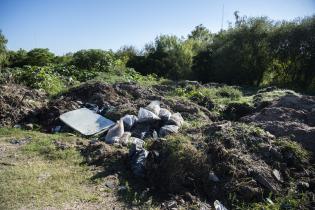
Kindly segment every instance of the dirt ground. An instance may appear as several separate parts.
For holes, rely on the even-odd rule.
[[[142,179],[134,177],[130,168],[128,149],[121,145],[108,145],[101,141],[87,140],[76,148],[80,152],[84,164],[88,165],[93,173],[91,179],[102,180],[106,187],[94,186],[88,190],[101,192],[105,199],[98,202],[68,202],[61,208],[68,209],[82,208],[87,209],[118,208],[145,208],[152,207],[164,209],[183,208],[211,209],[214,200],[220,200],[228,209],[240,208],[241,204],[265,203],[267,197],[283,205],[288,203],[296,209],[315,208],[315,171],[313,154],[315,134],[314,129],[315,98],[310,96],[287,95],[263,105],[258,103],[250,108],[238,105],[229,106],[226,110],[243,115],[224,119],[225,114],[220,118],[215,118],[211,107],[198,104],[193,101],[169,96],[169,92],[175,90],[173,86],[158,85],[144,88],[132,83],[120,83],[113,85],[101,83],[85,83],[51,99],[43,93],[13,84],[1,86],[0,103],[1,111],[0,126],[12,127],[17,125],[27,128],[27,124],[32,123],[37,130],[50,134],[55,126],[64,126],[62,132],[72,132],[59,121],[60,114],[86,106],[96,107],[100,114],[114,121],[119,119],[126,114],[137,114],[139,108],[144,107],[154,100],[159,100],[162,107],[181,114],[187,123],[180,131],[180,134],[147,142],[149,155],[146,161],[146,176]],[[1,151],[15,151],[19,146],[8,143],[1,145]],[[2,152],[4,162],[11,161],[6,152]],[[116,193],[107,193],[107,188],[114,188]],[[287,200],[299,200],[298,205]],[[47,207],[48,210],[56,207]]]

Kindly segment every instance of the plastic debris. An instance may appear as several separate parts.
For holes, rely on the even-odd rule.
[[[17,124],[13,126],[15,127],[13,128],[21,128],[23,127],[19,124]]]
[[[114,122],[86,108],[82,108],[80,109],[74,110],[63,114],[59,117],[61,121],[73,129],[79,132],[84,135],[88,136],[96,134],[105,131],[115,124]]]
[[[140,122],[144,122],[158,120],[160,119],[157,115],[150,111],[146,109],[142,108],[140,108],[138,114],[138,121]]]
[[[145,175],[145,162],[149,152],[143,148],[138,144],[133,143],[131,146],[129,153],[131,161],[131,168],[133,172],[134,175],[140,177],[144,177]]]
[[[213,171],[211,171],[210,170],[209,175],[208,177],[210,181],[215,182],[219,182],[220,180],[219,179]]]
[[[89,109],[95,112],[98,112],[99,111],[99,107],[95,104],[89,103],[85,103],[84,106]]]
[[[163,137],[172,133],[178,133],[179,127],[175,125],[166,125],[162,127],[161,126],[159,133],[160,136]]]
[[[132,136],[131,132],[124,132],[120,139],[120,143],[125,146],[127,146],[130,140],[131,134]]]
[[[275,168],[272,172],[273,176],[280,182],[282,182],[281,176],[279,171],[276,169]]]
[[[131,137],[129,141],[130,141],[131,144],[134,144],[138,146],[139,147],[143,147],[144,143],[145,142],[141,139],[135,137]]]
[[[123,121],[121,118],[116,124],[116,125],[109,129],[108,133],[107,133],[105,138],[105,142],[109,144],[118,143],[120,139],[124,133],[124,128]]]
[[[227,209],[223,204],[222,205],[220,201],[216,200],[215,199],[214,204],[215,210],[227,210]]]
[[[266,198],[266,200],[269,204],[274,205],[274,203],[270,198]]]
[[[182,126],[183,122],[184,124],[184,120],[180,113],[176,113],[174,114],[170,117],[170,118],[168,122],[169,124],[173,124],[179,126],[179,127]]]
[[[134,115],[124,115],[126,116],[122,117],[123,122],[126,130],[127,130],[131,129],[134,124],[138,121],[138,117]]]
[[[156,115],[158,116],[160,112],[160,101],[153,101],[145,108],[148,110],[152,112]]]
[[[170,111],[164,108],[160,108],[160,111],[158,116],[162,119],[160,120],[167,121],[170,119],[170,118],[172,114]]]
[[[62,127],[61,126],[57,126],[53,128],[52,127],[52,132],[55,133],[56,133],[60,132]]]

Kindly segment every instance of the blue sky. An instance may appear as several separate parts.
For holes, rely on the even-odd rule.
[[[94,48],[101,49],[117,49],[124,45],[133,45],[141,49],[144,44],[154,40],[157,35],[164,34],[173,34],[180,37],[185,36],[197,25],[202,24],[207,27],[213,32],[219,31],[221,27],[222,9],[224,4],[224,17],[223,28],[228,27],[228,21],[234,21],[233,11],[240,10],[240,15],[253,16],[267,16],[275,20],[291,20],[297,17],[309,16],[315,14],[315,0],[0,0],[0,29],[8,40],[7,47],[12,50],[22,48],[28,50],[38,47],[48,48],[53,52],[60,55],[69,52],[74,52],[78,50]]]

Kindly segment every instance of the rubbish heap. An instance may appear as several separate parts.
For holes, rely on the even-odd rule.
[[[180,127],[185,122],[180,113],[176,113],[172,114],[169,110],[160,107],[160,101],[152,101],[149,105],[145,107],[141,107],[138,112],[138,116],[132,115],[126,115],[121,118],[114,126],[109,129],[104,139],[106,143],[111,144],[115,144],[130,145],[129,153],[131,164],[131,168],[135,176],[143,177],[145,170],[145,161],[149,153],[143,146],[145,141],[150,138],[155,139],[174,133],[178,133]]]
[[[99,114],[93,109],[82,108],[62,114],[60,118],[65,124],[84,135],[88,136],[96,134],[102,134],[99,140],[103,140],[109,144],[119,144],[125,146],[130,146],[129,154],[131,163],[131,168],[134,174],[140,177],[144,176],[145,168],[145,161],[149,153],[146,149],[143,148],[144,144],[147,139],[155,139],[162,138],[173,133],[177,133],[184,122],[184,120],[180,113],[172,113],[168,110],[160,107],[160,101],[152,101],[148,106],[139,108],[138,116],[126,114],[115,123]]]

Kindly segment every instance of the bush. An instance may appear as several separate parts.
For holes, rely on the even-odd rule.
[[[26,66],[23,68],[16,69],[12,72],[17,81],[27,86],[38,89],[42,89],[44,90],[51,95],[57,94],[58,93],[65,89],[65,84],[61,77],[54,72],[54,70],[53,66],[36,67],[36,66],[30,67],[32,66]]]

